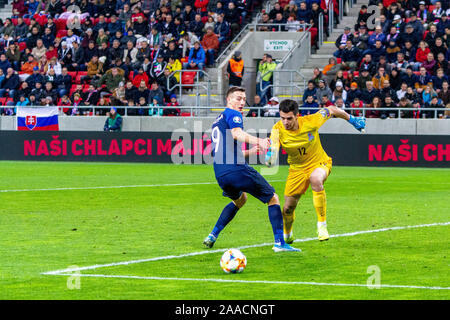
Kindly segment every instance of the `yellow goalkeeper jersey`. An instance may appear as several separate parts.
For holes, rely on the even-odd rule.
[[[291,169],[307,169],[321,163],[329,161],[330,158],[323,149],[320,140],[318,130],[331,116],[329,109],[325,108],[313,114],[297,118],[299,129],[294,131],[285,129],[281,120],[279,121],[273,126],[271,134],[272,146],[274,150],[279,150],[280,145],[288,153],[288,162],[290,165]]]

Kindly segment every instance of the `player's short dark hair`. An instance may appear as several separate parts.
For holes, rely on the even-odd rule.
[[[227,98],[232,94],[236,92],[244,92],[245,94],[245,88],[237,86],[233,86],[229,88],[226,94],[226,98]]]
[[[295,116],[296,114],[297,116],[299,109],[299,107],[296,101],[290,99],[286,99],[281,102],[279,106],[279,110],[281,113],[281,111],[285,113],[293,112]]]

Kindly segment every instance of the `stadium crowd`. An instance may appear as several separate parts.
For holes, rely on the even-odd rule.
[[[201,70],[212,65],[219,50],[250,20],[253,9],[261,3],[257,0],[56,0],[14,0],[12,16],[0,24],[0,113],[4,115],[14,114],[15,106],[38,105],[58,105],[66,115],[93,115],[93,109],[82,106],[105,106],[104,110],[96,108],[97,114],[104,114],[113,106],[132,106],[127,115],[182,115],[174,88],[177,83],[193,83],[195,72],[179,74],[178,70],[185,69]],[[449,73],[450,9],[447,1],[389,0],[369,0],[367,5],[378,5],[381,12],[374,29],[368,25],[369,14],[366,5],[362,6],[353,33],[349,26],[336,41],[337,50],[322,71],[317,67],[303,94],[303,106],[310,108],[305,114],[313,112],[319,107],[334,104],[347,108],[370,107],[414,107],[417,111],[405,113],[402,117],[434,117],[434,112],[423,110],[436,107],[444,109],[449,103]],[[303,23],[311,23],[312,43],[316,42],[319,14],[324,13],[325,26],[328,22],[328,4],[332,1],[334,5],[334,18],[338,18],[337,0],[279,0],[270,11],[262,13],[261,30],[277,31],[273,24],[285,24],[283,31],[301,31]],[[366,117],[399,117],[399,112],[393,111],[367,111]],[[262,104],[269,103],[272,97],[269,89],[258,93]],[[268,73],[263,81],[264,87],[271,84],[272,75]],[[354,109],[353,114],[363,114]],[[444,118],[444,111],[437,114]],[[268,117],[273,112],[264,112]],[[261,114],[253,111],[250,115]]]
[[[368,23],[369,16],[366,5],[362,5],[353,33],[351,27],[346,27],[335,43],[337,50],[323,69],[316,68],[313,76],[303,94],[303,107],[310,109],[302,110],[302,114],[314,113],[318,108],[332,104],[345,108],[388,108],[389,110],[379,110],[366,111],[364,115],[370,118],[435,118],[450,118],[449,64],[450,54],[450,10],[448,1],[385,0],[381,1],[370,0],[368,4],[378,4],[381,14],[371,29]],[[414,108],[414,111],[406,111],[399,114],[398,108]],[[356,109],[351,111],[354,115],[362,115],[364,111]],[[441,109],[436,113],[429,108],[437,108]]]
[[[176,107],[180,105],[173,89],[178,82],[193,83],[196,70],[182,79],[177,69],[202,69],[213,64],[219,49],[231,39],[251,17],[253,8],[262,4],[257,0],[235,0],[231,1],[205,0],[39,0],[14,0],[12,16],[0,22],[0,95],[1,115],[15,114],[14,106],[37,105],[60,105],[66,115],[92,115],[93,110],[82,106],[105,106],[103,113],[109,110],[108,105],[142,107],[129,110],[128,114],[145,115],[180,115],[180,108],[160,108],[165,106]]]

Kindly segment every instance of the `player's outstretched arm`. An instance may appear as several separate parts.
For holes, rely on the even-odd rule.
[[[251,135],[242,130],[242,128],[238,127],[236,127],[231,130],[233,138],[234,139],[240,142],[248,143],[250,144],[259,146],[261,149],[266,150],[270,147],[270,142],[268,138],[266,139],[262,139]]]
[[[357,130],[361,131],[365,129],[366,121],[367,120],[363,117],[353,117],[355,116],[349,114],[343,110],[337,107],[333,106],[329,106],[328,108],[330,112],[331,116],[347,120],[348,122],[354,126]]]

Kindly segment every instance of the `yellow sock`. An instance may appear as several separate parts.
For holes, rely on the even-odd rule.
[[[313,202],[317,215],[319,223],[320,222],[325,222],[326,220],[326,195],[325,190],[323,190],[319,192],[312,191],[313,195]]]
[[[290,234],[292,230],[293,226],[293,223],[295,219],[295,210],[290,214],[285,213],[283,209],[283,220],[284,234]]]

